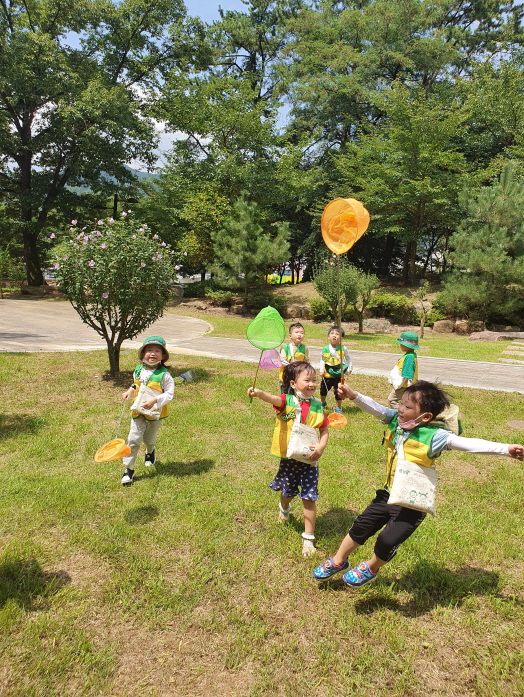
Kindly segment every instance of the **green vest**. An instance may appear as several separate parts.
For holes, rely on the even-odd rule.
[[[431,447],[431,441],[438,427],[429,425],[415,427],[404,443],[404,451],[405,459],[409,461],[425,467],[433,467],[436,458],[430,459],[428,455]],[[390,490],[396,467],[397,454],[394,446],[397,435],[398,417],[396,414],[387,426],[384,435],[387,450],[386,473],[386,481],[383,487]],[[402,437],[403,431],[399,431],[398,437]]]
[[[340,377],[340,347],[338,347],[335,355],[332,354],[330,348],[330,344],[322,348],[322,359],[324,363],[324,372],[321,377],[329,378],[332,377]],[[342,345],[342,355],[344,358],[346,348]],[[343,370],[346,371],[348,367],[346,363],[343,363]]]
[[[163,390],[161,384],[163,376],[168,370],[165,366],[161,366],[154,371],[150,377],[146,386],[163,394]],[[140,375],[144,366],[141,364],[136,367],[133,376],[133,382],[137,390],[139,390],[141,382],[140,381]],[[168,416],[168,403],[161,408],[160,419],[164,418]],[[133,410],[131,414],[133,418],[136,418],[142,414]],[[153,420],[148,417],[143,416],[148,420]]]
[[[287,343],[282,346],[280,352],[280,357],[284,360],[289,364],[295,361],[304,361],[308,360],[307,355],[307,349],[303,343],[299,344],[295,349],[294,356],[292,353],[291,348],[291,344]],[[281,383],[283,380],[283,374],[285,366],[281,366],[279,370],[279,379]]]
[[[296,417],[296,409],[301,407],[296,405],[297,398],[288,394],[286,397],[286,402],[282,410],[278,414],[276,420],[270,453],[275,456],[281,458],[286,458],[288,445],[291,433]],[[325,418],[321,402],[317,398],[311,398],[309,413],[306,418],[305,425],[315,428],[321,428]]]

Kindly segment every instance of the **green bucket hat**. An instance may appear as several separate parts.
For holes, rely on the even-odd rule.
[[[406,331],[401,333],[400,338],[396,339],[398,343],[403,345],[414,350],[418,350],[420,348],[418,344],[419,337],[417,333],[411,332]]]
[[[169,353],[166,348],[166,344],[165,340],[161,337],[157,336],[152,336],[145,339],[141,347],[138,352],[138,356],[140,360],[142,360],[145,347],[152,344],[160,345],[163,349],[165,356],[163,360],[169,360]]]

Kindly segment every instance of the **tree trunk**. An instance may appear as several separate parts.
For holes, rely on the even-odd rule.
[[[403,284],[407,286],[415,281],[416,273],[416,268],[415,264],[416,258],[416,240],[412,240],[407,243],[404,257],[403,270]]]
[[[37,246],[37,235],[29,230],[30,223],[26,223],[23,232],[24,260],[26,267],[27,282],[29,286],[40,286],[44,284],[44,279],[40,264],[39,256]]]
[[[380,259],[379,263],[379,267],[377,271],[379,276],[390,276],[390,270],[391,260],[395,244],[395,239],[391,234],[386,237],[385,243]]]
[[[112,344],[106,339],[108,354],[110,368],[109,371],[111,377],[116,377],[120,371],[119,365],[120,353],[121,344]]]

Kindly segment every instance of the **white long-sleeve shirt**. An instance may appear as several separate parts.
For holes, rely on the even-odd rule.
[[[451,432],[438,428],[433,436],[428,457],[433,460],[436,457],[444,450],[455,450],[472,453],[481,454],[493,454],[509,456],[509,445],[477,438],[469,438],[458,436]],[[354,404],[366,412],[374,416],[384,423],[389,423],[398,412],[394,409],[388,408],[378,403],[369,397],[358,393],[358,396],[353,400]],[[404,431],[403,436],[404,440],[409,436],[410,431]]]

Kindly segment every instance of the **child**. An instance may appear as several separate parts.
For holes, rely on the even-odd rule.
[[[398,410],[389,409],[358,393],[345,384],[339,386],[339,395],[343,398],[350,398],[359,407],[387,424],[385,436],[387,450],[386,481],[383,489],[377,491],[374,499],[356,519],[335,555],[313,570],[314,579],[323,580],[349,568],[348,556],[380,530],[371,559],[362,562],[343,576],[343,580],[348,586],[359,587],[375,580],[380,568],[394,557],[399,545],[411,536],[426,516],[424,512],[396,505],[388,505],[389,492],[394,476],[399,438],[404,446],[404,459],[431,468],[443,450],[457,450],[474,453],[507,455],[518,460],[524,459],[524,446],[516,444],[510,445],[459,436],[430,424],[434,417],[442,412],[450,404],[446,395],[436,384],[424,381],[418,381],[407,388],[402,397]]]
[[[401,332],[400,338],[396,339],[405,355],[402,356],[390,373],[389,383],[394,387],[388,397],[388,401],[390,408],[397,409],[401,398],[406,388],[418,380],[418,367],[417,358],[415,351],[419,349],[418,340],[418,336],[415,332]]]
[[[303,556],[309,556],[315,552],[314,535],[316,516],[316,500],[318,500],[318,461],[326,446],[328,439],[328,423],[319,400],[312,396],[316,389],[316,374],[312,365],[304,361],[295,361],[285,367],[283,377],[286,393],[278,396],[269,394],[258,389],[249,388],[247,396],[258,398],[273,405],[277,414],[271,449],[271,455],[281,458],[278,471],[274,479],[269,485],[273,490],[281,492],[279,504],[279,521],[283,522],[288,521],[290,512],[290,503],[295,496],[299,495],[302,499],[304,511]],[[301,412],[301,423],[319,430],[319,443],[311,448],[310,465],[287,457],[287,449],[296,415],[297,407]]]
[[[174,397],[174,381],[165,364],[169,357],[165,340],[157,336],[153,336],[146,339],[138,352],[138,356],[141,362],[135,369],[133,377],[133,384],[123,395],[123,399],[135,398],[141,383],[158,392],[158,397],[153,396],[145,399],[139,405],[146,409],[151,409],[155,404],[162,409],[158,420],[133,411],[131,425],[128,437],[127,444],[131,449],[131,454],[123,459],[125,471],[120,483],[127,485],[133,483],[135,462],[142,440],[146,447],[145,466],[154,465],[156,461],[155,446],[157,435],[162,419],[168,415],[168,404]]]
[[[326,397],[330,390],[333,389],[337,406],[334,412],[342,413],[341,405],[341,401],[338,397],[338,386],[340,382],[341,373],[340,366],[340,346],[341,340],[345,335],[344,330],[336,326],[332,326],[328,332],[328,338],[330,343],[322,349],[320,364],[319,368],[321,379],[320,393],[323,407],[327,407]],[[352,362],[346,347],[342,346],[342,352],[344,357],[343,370],[344,375],[348,369],[351,374],[352,366]]]
[[[285,388],[283,384],[283,374],[285,366],[295,361],[304,361],[309,362],[309,349],[302,343],[305,333],[303,325],[299,322],[290,325],[289,330],[289,343],[283,345],[280,351],[281,360],[283,364],[279,371],[280,390],[281,394],[285,392]]]

